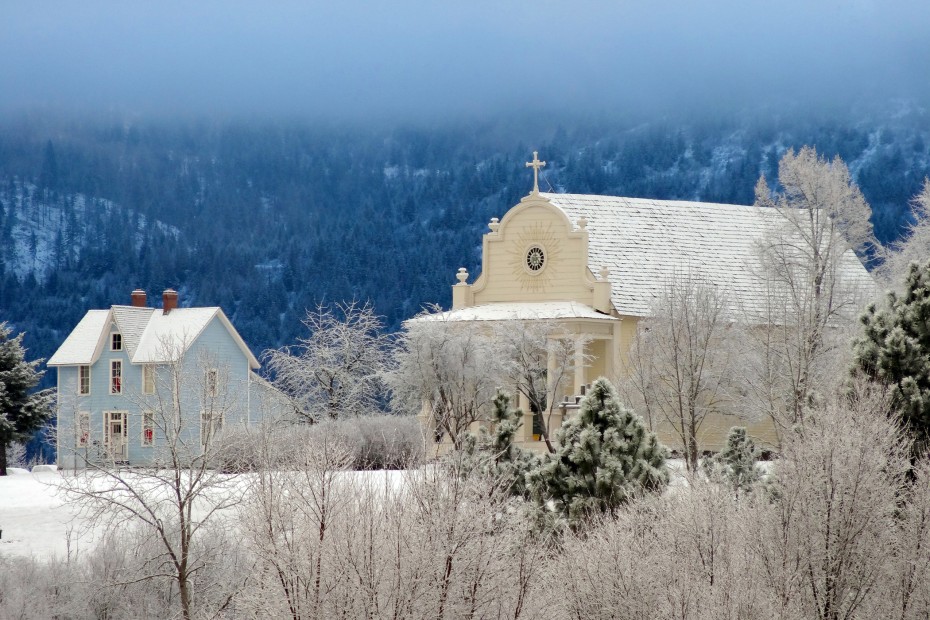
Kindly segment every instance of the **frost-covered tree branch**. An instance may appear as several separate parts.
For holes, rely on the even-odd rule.
[[[789,150],[779,163],[780,191],[772,193],[763,176],[756,187],[756,205],[776,210],[778,215],[759,248],[762,270],[759,274],[767,298],[761,306],[746,311],[744,323],[761,327],[746,333],[755,340],[751,349],[765,358],[747,366],[762,372],[759,376],[745,376],[751,390],[771,415],[777,430],[781,431],[803,418],[805,410],[828,380],[836,353],[846,350],[844,337],[839,334],[852,325],[859,310],[876,291],[871,278],[850,267],[858,262],[854,253],[863,255],[878,248],[869,219],[872,212],[841,159],[826,161],[812,147],[804,147],[797,153]]]
[[[329,305],[320,304],[314,311],[308,311],[303,322],[309,333],[308,337],[298,339],[298,345],[264,352],[267,367],[275,378],[274,384],[292,399],[307,420],[332,419],[369,414],[380,410],[384,405],[384,389],[382,377],[390,343],[389,336],[383,332],[383,322],[369,303],[352,302]]]
[[[153,548],[147,547],[153,554],[144,565],[145,575],[141,579],[167,576],[177,590],[180,616],[187,619],[203,615],[210,611],[201,604],[203,584],[196,579],[196,574],[221,558],[222,549],[200,547],[198,542],[208,530],[219,525],[242,497],[233,476],[218,469],[224,444],[220,439],[223,424],[236,399],[243,397],[233,390],[226,370],[214,359],[199,359],[196,364],[185,364],[186,342],[164,341],[158,358],[168,361],[155,365],[153,394],[126,393],[126,397],[136,404],[144,419],[139,421],[148,442],[153,455],[153,467],[129,468],[121,466],[121,457],[106,446],[74,450],[76,470],[61,477],[61,490],[79,508],[81,516],[93,527],[138,532],[131,540],[140,547],[153,540],[159,543]]]
[[[488,333],[483,333],[467,322],[450,320],[435,308],[433,312],[427,311],[408,322],[397,343],[392,371],[386,376],[392,391],[392,406],[397,410],[407,413],[424,412],[436,439],[448,438],[459,450],[471,424],[488,418],[494,397],[504,374],[499,348]]]

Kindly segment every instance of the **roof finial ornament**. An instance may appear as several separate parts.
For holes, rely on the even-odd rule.
[[[538,173],[540,168],[546,166],[546,162],[538,160],[538,152],[534,150],[533,155],[533,161],[525,164],[527,168],[532,167],[534,170],[534,185],[532,195],[539,195],[538,180]]]

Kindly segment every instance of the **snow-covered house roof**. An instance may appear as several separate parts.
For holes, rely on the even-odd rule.
[[[586,218],[589,243],[588,266],[596,275],[602,267],[607,267],[612,285],[611,302],[620,314],[635,316],[649,316],[653,302],[660,297],[670,277],[690,275],[710,284],[722,286],[735,312],[753,312],[764,304],[766,294],[759,249],[760,242],[776,231],[784,218],[774,208],[710,203],[571,194],[542,193],[541,196],[560,209],[576,224],[581,217]],[[841,277],[854,285],[875,286],[870,276],[852,250],[842,256]]]
[[[98,345],[101,339],[101,335],[109,323],[110,310],[89,310],[63,343],[49,360],[47,365],[51,366],[68,365],[89,365],[94,361],[99,353]]]
[[[251,368],[259,368],[260,364],[219,307],[175,308],[169,312],[149,307],[113,306],[108,310],[90,310],[75,328],[47,363],[48,366],[89,365],[96,361],[104,347],[110,332],[109,325],[113,322],[122,336],[124,347],[131,363],[166,363],[173,356],[182,354],[190,348],[214,317],[219,319],[248,360]]]

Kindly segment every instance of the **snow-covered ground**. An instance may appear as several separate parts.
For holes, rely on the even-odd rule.
[[[0,529],[2,533],[0,540],[0,556],[9,556],[64,557],[69,553],[88,549],[94,542],[94,533],[86,527],[87,523],[78,514],[76,507],[69,503],[58,487],[62,474],[55,471],[45,471],[30,473],[25,470],[12,470],[18,473],[0,478]],[[363,483],[397,488],[402,485],[407,473],[403,471],[372,471],[346,473],[360,478]],[[683,460],[673,459],[668,462],[672,473],[671,487],[675,488],[686,487],[687,483]]]
[[[59,494],[57,485],[60,475],[56,472],[24,473],[0,477],[0,529],[2,533],[0,540],[0,556],[21,555],[50,556],[56,554],[63,557],[67,554],[69,531],[74,544],[80,523],[76,519],[76,513]],[[80,544],[88,544],[92,542],[89,538]]]
[[[66,557],[67,553],[88,549],[94,542],[94,531],[88,529],[86,521],[81,517],[73,504],[69,504],[59,486],[62,474],[55,471],[45,471],[34,473],[14,469],[12,475],[0,477],[0,556]],[[353,472],[347,475],[359,476],[365,484],[389,486],[395,488],[402,485],[406,471],[371,471],[367,472]]]

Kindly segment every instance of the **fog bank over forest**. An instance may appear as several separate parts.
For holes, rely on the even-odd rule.
[[[4,36],[0,38],[2,111],[42,108],[73,111],[113,110],[154,114],[223,114],[343,119],[442,120],[507,112],[640,113],[716,110],[792,101],[819,108],[844,107],[850,102],[904,98],[926,100],[930,87],[925,72],[930,53],[930,6],[918,0],[807,3],[800,0],[772,3],[736,1],[620,3],[544,1],[531,4],[484,2],[431,5],[404,0],[390,3],[327,3],[164,2],[153,5],[94,2],[63,4],[44,1],[9,4],[3,8]]]

